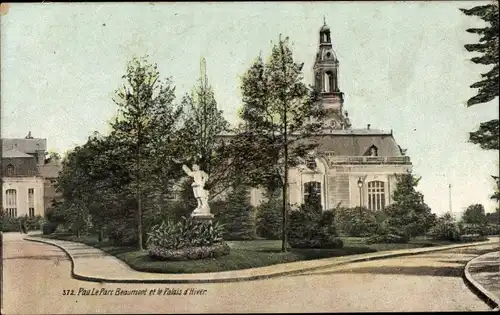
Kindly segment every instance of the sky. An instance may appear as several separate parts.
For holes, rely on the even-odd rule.
[[[200,74],[200,57],[206,57],[208,79],[214,89],[218,105],[230,122],[235,122],[237,112],[241,105],[241,77],[260,53],[266,58],[280,33],[291,38],[295,61],[304,63],[305,82],[312,85],[312,68],[318,45],[318,33],[324,18],[330,27],[333,46],[339,59],[340,88],[345,94],[345,106],[354,128],[392,129],[396,140],[412,159],[414,173],[422,178],[418,188],[433,211],[439,215],[449,210],[449,184],[451,184],[452,210],[458,214],[471,204],[480,203],[491,213],[496,205],[489,199],[495,184],[490,175],[498,173],[498,152],[481,150],[478,146],[467,142],[469,132],[477,129],[479,123],[498,117],[498,98],[491,102],[467,108],[465,102],[477,92],[468,87],[490,68],[468,61],[475,55],[466,51],[462,45],[477,42],[479,36],[465,32],[467,28],[484,26],[480,19],[464,15],[458,8],[468,8],[487,2],[473,1],[364,2],[255,2],[103,3],[57,4],[39,3],[11,4],[7,13],[1,16],[1,137],[25,137],[29,130],[34,137],[47,138],[48,149],[63,153],[77,145],[82,145],[93,131],[109,132],[108,122],[117,114],[117,107],[113,100],[114,93],[121,85],[127,62],[133,58],[148,55],[151,62],[157,63],[162,77],[171,77],[176,87],[177,101],[192,88]]]

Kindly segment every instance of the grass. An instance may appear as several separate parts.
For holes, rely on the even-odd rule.
[[[360,254],[380,251],[438,246],[454,244],[451,242],[428,240],[421,238],[412,239],[408,244],[365,244],[365,238],[357,237],[343,237],[344,247],[340,249],[290,249],[286,252],[281,252],[281,240],[227,241],[231,249],[230,254],[216,259],[209,259],[186,261],[157,261],[150,258],[147,251],[138,251],[137,248],[112,245],[109,241],[98,242],[97,236],[87,235],[78,238],[72,235],[56,233],[52,235],[45,235],[41,237],[79,242],[98,248],[123,261],[135,270],[158,273],[195,273],[216,272],[260,267],[283,263]]]

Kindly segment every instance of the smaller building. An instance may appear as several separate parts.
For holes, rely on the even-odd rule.
[[[2,203],[3,209],[9,216],[18,217],[26,215],[31,217],[39,215],[44,216],[46,211],[53,199],[57,197],[54,187],[54,183],[61,168],[60,161],[45,160],[47,139],[32,138],[30,133],[23,139],[2,139]]]

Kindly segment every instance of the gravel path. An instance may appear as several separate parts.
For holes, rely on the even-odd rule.
[[[490,308],[472,293],[465,285],[461,277],[463,267],[468,260],[492,249],[492,245],[383,260],[363,262],[300,275],[240,283],[159,285],[155,284],[100,284],[75,280],[70,277],[70,263],[63,251],[49,245],[24,241],[19,234],[6,233],[3,242],[3,297],[2,314],[143,313],[209,313],[274,312],[347,312],[370,311],[486,311]],[[146,296],[128,295],[114,295],[119,290],[137,294],[146,289]],[[76,295],[64,295],[64,290],[73,291]],[[155,295],[148,295],[153,288],[157,290]],[[163,290],[162,295],[158,295],[158,289]],[[180,292],[189,295],[175,295]],[[82,295],[95,293],[99,295]]]

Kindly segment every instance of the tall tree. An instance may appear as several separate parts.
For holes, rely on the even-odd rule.
[[[467,105],[471,106],[482,103],[487,103],[499,96],[499,5],[496,1],[486,5],[476,6],[470,9],[460,9],[463,13],[469,16],[476,16],[486,22],[486,26],[482,28],[471,28],[466,30],[467,32],[480,35],[479,43],[464,45],[468,51],[480,53],[482,55],[471,58],[471,62],[488,66],[493,66],[489,71],[481,75],[483,79],[471,85],[470,87],[479,89],[477,94],[468,100]],[[499,119],[493,119],[488,121],[480,123],[479,129],[470,133],[469,141],[480,146],[484,150],[499,150],[500,128],[500,124]],[[491,198],[500,201],[498,195],[498,176],[493,176],[497,183],[496,191]]]
[[[184,154],[183,162],[189,162],[198,164],[201,170],[205,171],[210,178],[206,184],[205,189],[210,190],[210,197],[211,199],[221,193],[231,185],[226,182],[232,175],[228,172],[227,157],[227,151],[223,141],[219,136],[229,131],[229,124],[224,117],[222,111],[218,109],[214,91],[208,81],[208,77],[206,71],[206,60],[202,57],[200,65],[201,74],[197,84],[193,89],[191,94],[186,94],[182,100],[182,106],[185,111],[185,118],[184,128],[182,131],[183,138],[181,142],[184,150]]]
[[[168,149],[169,136],[180,112],[173,104],[175,97],[174,93],[175,89],[169,78],[162,80],[155,64],[150,64],[145,56],[144,58],[135,58],[128,64],[126,73],[123,77],[125,82],[122,88],[117,90],[115,102],[119,107],[120,115],[112,125],[113,129],[121,147],[128,149],[127,167],[134,178],[134,186],[137,211],[137,244],[139,249],[143,250],[143,233],[142,229],[143,195],[151,191],[143,186],[144,180],[153,176],[160,169],[156,163],[145,163],[145,161],[158,162],[162,158],[167,159],[161,149]]]
[[[254,183],[266,186],[270,189],[281,187],[283,199],[282,212],[282,251],[286,251],[286,237],[288,198],[288,170],[299,163],[299,157],[302,157],[317,144],[305,140],[320,130],[325,112],[318,105],[316,91],[307,87],[303,82],[302,70],[303,64],[295,63],[288,37],[283,40],[280,34],[279,41],[273,47],[269,60],[265,64],[260,55],[244,76],[242,84],[243,106],[240,115],[244,123],[235,143],[240,144],[246,158],[251,166],[245,173]]]

